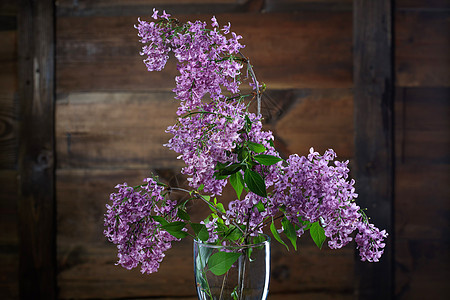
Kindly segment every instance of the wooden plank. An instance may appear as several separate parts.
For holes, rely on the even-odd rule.
[[[8,300],[18,299],[19,295],[19,287],[17,279],[19,276],[19,262],[18,247],[19,243],[18,236],[17,197],[17,176],[18,174],[16,170],[0,170],[0,183],[2,188],[2,192],[0,195],[0,229],[1,227],[0,236],[0,295],[2,295],[2,299]]]
[[[233,13],[237,12],[241,13],[248,12],[289,12],[307,10],[309,11],[318,10],[334,11],[341,10],[351,11],[352,5],[352,0],[318,0],[314,1],[308,0],[206,0],[186,0],[150,1],[138,0],[126,1],[122,0],[104,1],[83,0],[77,1],[64,0],[57,3],[57,16],[115,16],[134,15],[142,13],[151,14],[153,6],[161,11],[164,10],[172,14],[196,14],[200,13],[205,14]]]
[[[396,13],[395,38],[396,81],[398,86],[405,87],[450,87],[450,36],[449,32],[450,24],[450,12],[447,10],[423,11],[401,11]]]
[[[151,15],[154,7],[161,12],[164,10],[171,14],[193,14],[204,13],[213,14],[226,13],[245,10],[243,3],[238,3],[234,0],[219,0],[215,1],[195,0],[183,0],[179,1],[175,0],[162,1],[145,1],[137,0],[129,1],[118,0],[114,1],[62,1],[58,1],[57,14],[59,17],[66,16],[78,16],[82,17],[91,16],[130,16],[140,14]]]
[[[181,167],[181,162],[176,159],[177,154],[163,146],[172,135],[165,133],[165,128],[176,123],[177,101],[170,98],[174,95],[168,91],[159,93],[79,93],[59,97],[56,108],[56,146],[58,158],[58,168],[118,168],[142,168]],[[263,101],[263,110],[268,122],[266,129],[274,131],[277,145],[285,156],[295,153],[306,154],[311,146],[323,151],[334,146],[341,159],[353,157],[353,129],[352,116],[353,110],[352,95],[349,89],[344,90],[293,90],[288,92],[266,91],[270,98]],[[270,115],[265,112],[266,100],[268,108]],[[291,108],[293,102],[297,103]]]
[[[382,229],[386,229],[390,235],[383,257],[380,262],[371,264],[358,262],[356,266],[356,292],[359,299],[393,299],[393,247],[395,235],[393,231],[393,184],[394,180],[393,157],[393,88],[394,80],[393,76],[392,45],[392,3],[388,0],[383,1],[357,0],[354,3],[354,63],[355,145],[355,162],[354,169],[359,202],[360,207],[367,207],[372,222]]]
[[[189,238],[173,245],[172,249],[168,251],[158,273],[147,275],[140,274],[138,270],[129,271],[113,264],[117,260],[115,246],[107,242],[103,235],[103,214],[111,192],[116,184],[125,181],[136,185],[149,174],[149,170],[125,170],[59,169],[57,173],[58,267],[58,286],[60,299],[122,298],[169,297],[186,297],[195,295],[192,256],[192,242]],[[272,246],[272,272],[270,292],[277,293],[336,295],[336,299],[341,299],[339,295],[344,295],[343,300],[351,293],[354,276],[353,245],[340,250],[320,249],[306,236],[300,240],[298,252],[289,252],[275,241]],[[196,219],[204,217],[197,212],[207,213],[199,202],[198,205],[188,207]],[[170,170],[158,170],[158,174],[170,177]]]
[[[396,156],[399,163],[407,165],[409,164],[420,165],[432,164],[432,165],[449,163],[450,137],[449,131],[450,125],[450,104],[448,100],[450,97],[450,88],[403,88],[397,90],[396,111]]]
[[[149,7],[153,7],[153,5],[160,5],[161,3],[168,4],[220,4],[218,3],[227,4],[232,4],[238,2],[237,0],[164,0],[163,2],[160,0],[79,0],[75,2],[71,0],[59,0],[58,3],[58,9],[61,7],[69,7],[74,9],[78,9],[88,7],[102,7],[121,6],[126,4],[131,5],[145,5]]]
[[[18,5],[17,1],[0,1],[0,15],[5,16],[17,16],[18,6]]]
[[[337,11],[352,11],[352,0],[318,0],[314,1],[308,0],[265,0],[263,10],[264,12],[283,11],[292,11],[290,12],[299,11],[312,11],[316,10]]]
[[[403,9],[413,9],[428,10],[432,9],[449,8],[450,6],[450,2],[447,0],[397,0],[396,3],[396,9],[400,10]]]
[[[176,153],[163,146],[172,136],[165,132],[167,127],[176,123],[176,112],[178,105],[178,101],[174,100],[171,92],[157,93],[91,93],[71,94],[58,99],[56,109],[56,149],[58,157],[58,168],[90,168],[94,167],[111,168],[131,168],[181,166]]]
[[[251,58],[259,79],[267,84],[269,89],[332,87],[351,87],[351,16],[349,12],[299,12],[295,14],[287,13],[263,14],[221,14],[215,15],[221,24],[231,21],[232,29],[244,37],[243,43],[247,45],[243,53]],[[174,87],[175,65],[171,64],[164,72],[147,73],[142,62],[142,57],[138,55],[140,48],[133,25],[137,22],[137,15],[124,17],[62,17],[57,19],[57,82],[58,92],[63,93],[86,91],[131,91],[170,90]],[[181,20],[210,19],[211,15],[177,15]],[[334,51],[328,51],[331,44]]]
[[[55,264],[55,243],[54,161],[53,138],[54,74],[54,1],[30,1],[25,0],[20,1],[18,17],[19,94],[21,126],[20,131],[19,162],[19,198],[18,203],[20,250],[20,274],[19,272],[20,299],[56,299]]]
[[[276,137],[276,142],[281,143],[281,148],[286,156],[295,153],[302,155],[309,153],[309,148],[313,147],[322,154],[326,150],[332,148],[337,152],[339,159],[348,159],[353,157],[353,136],[354,132],[353,119],[353,95],[350,89],[323,89],[319,90],[298,90],[293,92],[294,103],[290,109],[284,113],[274,127],[274,133]]]
[[[403,164],[399,163],[397,167],[396,176],[396,187],[395,191],[396,201],[396,207],[402,208],[395,211],[396,227],[396,235],[399,239],[422,240],[429,239],[445,241],[449,239],[450,227],[448,216],[450,213],[450,187],[448,184],[450,181],[450,167],[449,163],[440,165],[425,164],[421,165],[408,163]],[[402,256],[400,252],[396,257],[398,260]]]
[[[448,239],[444,240],[427,239],[410,239],[398,238],[396,247],[399,254],[396,263],[398,267],[396,271],[396,299],[402,300],[419,299],[445,299],[450,291],[450,287],[448,283],[448,279],[450,275],[450,244]]]

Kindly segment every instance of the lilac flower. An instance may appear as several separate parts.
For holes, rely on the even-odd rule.
[[[154,7],[153,10],[152,18],[156,20],[158,19],[158,9],[157,11]]]
[[[164,41],[162,37],[165,33],[165,29],[161,27],[154,24],[156,23],[148,23],[139,19],[139,25],[135,26],[138,31],[138,36],[141,37],[141,42],[146,44],[142,49],[141,54],[142,56],[146,55],[147,57],[144,62],[148,69],[148,71],[161,71],[164,67],[168,59],[168,55],[170,48]]]
[[[176,216],[176,202],[169,200],[165,200],[162,195],[163,187],[158,185],[155,180],[149,178],[144,180],[147,184],[141,188],[143,189],[130,187],[126,183],[116,186],[118,193],[112,193],[110,199],[113,203],[107,206],[107,211],[105,215],[105,228],[104,233],[109,241],[117,245],[118,253],[118,264],[128,269],[136,268],[141,263],[141,273],[152,273],[157,271],[161,262],[165,256],[164,252],[171,248],[171,242],[179,240],[160,228],[160,224],[150,216],[162,216],[167,219],[174,221],[179,220]]]
[[[215,243],[219,238],[219,236],[216,231],[218,227],[217,222],[217,218],[212,218],[214,219],[210,220],[201,221],[200,224],[204,224],[207,229],[209,236],[208,240],[205,242],[210,243]]]
[[[211,20],[212,22],[212,27],[218,27],[219,25],[215,16],[213,16]]]
[[[163,12],[161,16],[161,18],[163,18],[167,20],[169,20],[169,18],[171,15],[166,13],[164,9]]]
[[[385,247],[385,243],[382,242],[388,235],[385,230],[381,231],[372,224],[365,222],[361,222],[357,224],[359,233],[356,235],[355,240],[359,249],[360,255],[362,261],[378,262],[383,252],[383,248]]]
[[[227,210],[214,212],[203,221],[209,235],[208,242],[221,244],[226,242],[226,226],[241,226],[245,228],[241,242],[245,242],[248,236],[259,236],[268,220],[281,217],[294,225],[296,236],[300,236],[308,229],[307,224],[315,223],[320,226],[328,240],[328,246],[333,249],[341,248],[351,241],[353,232],[357,231],[355,239],[362,260],[378,261],[385,246],[383,242],[388,234],[367,222],[367,218],[355,201],[357,197],[354,186],[355,182],[349,178],[348,162],[335,161],[337,155],[331,148],[321,155],[312,148],[307,156],[290,155],[284,162],[273,146],[274,135],[269,131],[263,130],[262,116],[247,111],[246,96],[241,95],[240,86],[245,77],[241,73],[243,66],[247,64],[247,75],[254,97],[260,93],[260,86],[248,61],[239,53],[244,46],[239,41],[242,37],[230,31],[231,23],[220,29],[216,17],[212,17],[211,30],[201,20],[180,25],[165,12],[160,16],[155,8],[151,17],[157,21],[148,23],[140,20],[136,27],[143,46],[141,54],[149,71],[159,71],[163,69],[171,51],[178,62],[177,67],[176,86],[173,91],[180,102],[177,112],[177,123],[165,131],[173,135],[165,146],[179,154],[178,159],[182,159],[186,165],[180,171],[187,176],[189,185],[196,191],[187,191],[192,198],[200,192],[212,196],[221,194],[230,174],[217,173],[219,168],[240,166],[232,175],[245,181],[244,174],[255,173],[262,178],[264,194],[253,188],[247,181],[243,183],[248,188],[243,197],[236,191],[240,198],[230,202]],[[144,185],[134,188],[125,183],[117,186],[119,192],[111,194],[112,205],[108,205],[105,217],[105,236],[118,247],[118,264],[130,269],[140,265],[143,273],[155,272],[172,242],[179,240],[167,232],[157,220],[171,222],[180,221],[177,215],[177,203],[165,198],[165,187],[152,179],[146,179]],[[259,154],[276,161],[266,165],[256,162]],[[259,150],[251,149],[250,145],[258,145]]]
[[[231,25],[229,22],[228,25],[224,25],[222,30],[224,31],[224,34],[228,34],[230,31]]]

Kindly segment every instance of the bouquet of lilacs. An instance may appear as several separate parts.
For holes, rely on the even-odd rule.
[[[274,238],[288,248],[287,241],[296,249],[298,238],[308,231],[319,249],[327,238],[328,246],[333,249],[341,248],[351,241],[353,232],[358,231],[354,237],[362,261],[377,262],[382,254],[387,233],[371,224],[364,212],[355,202],[354,180],[349,178],[348,162],[335,161],[336,153],[330,149],[322,155],[311,149],[307,156],[292,155],[284,160],[274,147],[273,133],[262,129],[262,117],[259,110],[255,113],[248,111],[251,101],[259,101],[266,87],[257,81],[251,63],[241,52],[240,36],[230,31],[230,22],[221,28],[214,16],[210,26],[200,21],[181,23],[165,12],[161,14],[154,10],[152,22],[140,21],[136,27],[143,46],[141,55],[146,56],[144,62],[149,71],[162,71],[171,52],[178,62],[177,66],[179,74],[176,78],[175,96],[180,102],[176,124],[167,129],[173,136],[165,146],[178,153],[185,164],[181,172],[187,176],[190,189],[174,187],[162,182],[155,176],[145,179],[142,185],[130,186],[125,183],[115,186],[119,190],[111,195],[105,218],[105,236],[118,247],[118,263],[129,270],[141,264],[141,273],[156,273],[167,249],[171,249],[171,243],[188,236],[203,242],[221,245],[243,245],[260,241],[265,227],[269,227]],[[199,222],[194,222],[188,213],[187,204],[196,198],[210,208],[211,213]],[[227,183],[231,184],[236,193],[236,198],[225,207],[218,199]],[[171,194],[175,191],[185,192],[188,197],[181,201],[171,200]],[[250,86],[248,93],[241,93],[240,84],[247,81]]]

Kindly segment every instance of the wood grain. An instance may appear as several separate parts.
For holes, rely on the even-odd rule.
[[[21,118],[19,156],[18,165],[20,181],[18,187],[19,193],[18,202],[20,270],[19,275],[20,297],[24,299],[56,299],[55,251],[56,253],[55,233],[54,164],[54,124],[53,120],[54,110],[54,15],[53,0],[35,2],[24,0],[20,3],[20,11],[18,15],[19,87],[20,114]]]
[[[450,150],[450,136],[447,131],[450,127],[450,105],[448,100],[450,97],[450,88],[403,88],[397,90],[396,95],[396,153],[398,165],[424,165],[428,164],[433,165],[448,164],[450,160],[449,156]]]
[[[450,24],[450,13],[446,10],[424,11],[401,11],[396,13],[395,36],[396,85],[403,87],[446,87],[450,86],[450,36],[449,32]]]
[[[276,137],[279,138],[286,148],[289,155],[295,153],[302,155],[309,153],[309,148],[313,147],[322,154],[326,150],[332,148],[336,151],[340,159],[348,159],[353,157],[353,136],[354,132],[353,117],[353,97],[352,92],[348,89],[327,89],[325,90],[297,90],[293,97],[295,101],[291,108],[287,111],[277,123],[274,130]]]
[[[450,211],[450,203],[444,199],[450,199],[450,188],[447,183],[450,182],[450,168],[449,164],[435,165],[400,164],[397,168],[396,181],[396,207],[400,207],[396,212],[396,229],[399,239],[421,240],[425,240],[429,239],[447,241],[450,234],[450,226],[448,218]],[[401,258],[401,251],[396,257]]]
[[[354,173],[360,206],[368,209],[367,214],[371,216],[371,220],[376,226],[386,230],[392,236],[394,232],[393,214],[394,192],[394,125],[393,121],[394,107],[394,97],[393,42],[392,38],[393,22],[392,2],[388,0],[375,2],[368,0],[355,0],[354,5],[354,111],[355,133],[355,158]],[[394,245],[390,240],[386,245],[383,256],[379,262],[375,264],[356,263],[356,291],[358,299],[393,299],[394,283]]]
[[[397,276],[396,289],[396,299],[403,300],[415,300],[423,299],[425,294],[434,299],[445,299],[450,291],[447,278],[450,276],[450,257],[448,254],[450,251],[450,244],[448,240],[423,239],[415,240],[399,238],[396,243],[397,251],[403,254],[398,257],[397,262],[398,267],[396,272]]]
[[[58,158],[58,168],[94,168],[100,166],[104,168],[181,167],[181,162],[176,159],[177,154],[163,146],[172,135],[164,133],[165,128],[176,123],[175,112],[178,104],[169,91],[158,93],[78,93],[60,97],[57,102],[56,111],[56,146]],[[288,93],[268,92],[271,101],[279,105],[276,109],[270,109],[268,113],[263,109],[269,123],[266,127],[274,132],[281,152],[286,156],[295,153],[306,154],[311,146],[321,151],[334,147],[341,158],[346,159],[352,157],[353,133],[352,115],[353,111],[351,90],[292,90]]]
[[[397,0],[396,3],[396,8],[400,10],[405,9],[413,9],[426,10],[435,9],[448,8],[450,7],[450,3],[446,0]]]
[[[171,135],[164,132],[167,127],[176,123],[176,111],[179,103],[173,99],[173,93],[97,93],[71,94],[66,97],[58,99],[56,110],[56,146],[58,158],[58,168],[76,167],[74,168],[101,166],[107,168],[130,168],[180,166],[176,153],[163,146],[170,139]]]

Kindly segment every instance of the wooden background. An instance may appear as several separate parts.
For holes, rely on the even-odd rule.
[[[168,180],[181,168],[175,154],[161,146],[169,137],[163,130],[174,122],[177,105],[170,90],[174,87],[175,66],[170,63],[164,72],[148,73],[138,54],[140,47],[134,26],[139,16],[149,20],[153,6],[166,10],[181,20],[209,20],[214,14],[222,25],[230,20],[233,30],[243,36],[244,52],[252,60],[259,79],[267,83],[270,99],[265,104],[270,112],[266,126],[275,133],[278,148],[285,156],[295,152],[303,156],[311,146],[320,152],[333,147],[341,159],[355,160],[354,136],[361,124],[354,124],[354,31],[354,6],[351,0],[262,0],[258,1],[232,0],[102,0],[14,1],[0,0],[0,299],[195,299],[191,243],[188,239],[169,250],[158,274],[144,275],[115,266],[116,249],[102,235],[105,204],[116,182],[138,183],[153,170]],[[393,276],[392,299],[445,299],[450,291],[450,2],[445,0],[396,0],[393,9],[392,63],[394,86],[394,170],[392,211],[387,211],[393,221],[387,243],[393,255],[389,274],[376,274],[380,277]],[[357,258],[352,245],[337,251],[319,250],[307,239],[302,239],[297,253],[289,252],[274,243],[273,248],[270,299],[353,299],[359,295]],[[379,212],[373,218],[374,223],[383,218]],[[41,88],[33,94],[32,84]],[[38,99],[37,106],[27,98]],[[27,32],[33,29],[38,38]]]

